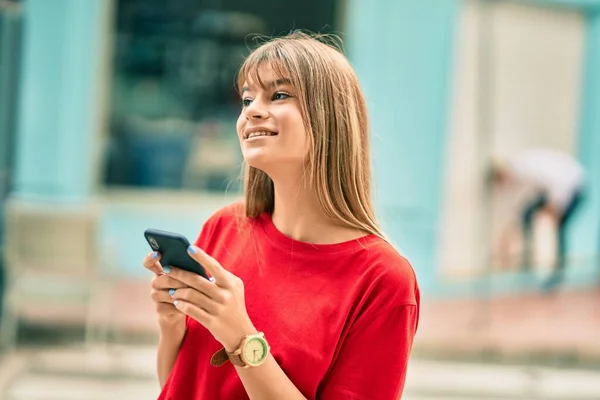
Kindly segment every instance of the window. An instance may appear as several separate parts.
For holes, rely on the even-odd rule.
[[[334,0],[313,0],[300,2],[225,0],[218,1],[186,0],[117,0],[113,49],[110,129],[105,162],[104,180],[107,186],[130,186],[209,191],[240,190],[239,176],[242,159],[235,129],[235,122],[240,110],[240,100],[234,84],[235,74],[253,43],[252,34],[274,35],[283,34],[293,29],[303,29],[324,33],[332,31],[335,11]]]

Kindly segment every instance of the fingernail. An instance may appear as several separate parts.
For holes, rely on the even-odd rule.
[[[170,296],[173,296],[175,293],[175,289],[170,289],[168,293],[169,293]]]
[[[152,257],[153,259],[157,259],[158,257],[158,252],[155,251],[152,253]]]
[[[209,280],[210,282],[214,282],[215,280],[215,278],[214,277],[210,277]]]
[[[191,254],[195,254],[197,253],[196,249],[192,246],[189,246],[188,248],[188,252]]]
[[[167,274],[171,273],[171,268],[170,266],[167,266],[163,267],[163,271],[166,275]]]

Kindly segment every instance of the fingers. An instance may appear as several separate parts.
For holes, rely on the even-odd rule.
[[[213,299],[218,299],[222,295],[221,288],[211,281],[207,280],[199,275],[173,266],[168,274],[168,276],[200,292]]]
[[[184,288],[188,287],[188,285],[180,281],[173,278],[169,275],[162,274],[164,275],[158,275],[153,278],[150,286],[154,289],[161,290],[177,289]]]
[[[173,303],[173,299],[170,294],[179,289],[183,289],[189,287],[184,283],[178,281],[167,275],[157,275],[152,279],[151,286],[151,298],[156,302]]]
[[[160,254],[157,252],[150,252],[150,253],[146,255],[143,261],[143,266],[147,269],[154,273],[156,275],[158,275],[163,274],[163,270],[161,265],[159,261],[160,259]]]
[[[184,289],[170,290],[169,294],[173,300],[179,302],[183,300],[188,303],[200,308],[206,311],[210,314],[215,314],[220,306],[213,300],[204,294],[192,288],[182,288]]]
[[[166,316],[182,313],[189,316],[206,325],[212,317],[212,314],[218,311],[220,306],[211,299],[205,295],[192,288],[184,288],[180,289],[152,289],[151,296],[156,305],[156,310],[159,315]]]
[[[188,254],[194,259],[202,265],[210,274],[214,278],[214,282],[219,286],[224,287],[231,287],[231,282],[230,282],[232,274],[223,268],[218,261],[213,258],[201,249],[193,245],[188,248]]]
[[[176,300],[174,304],[176,309],[180,312],[184,314],[189,316],[197,321],[204,326],[210,329],[210,328],[215,320],[213,316],[209,314],[209,312],[195,305],[184,300]]]
[[[151,292],[151,296],[152,300],[156,303],[167,303],[172,304],[174,300],[170,295],[169,293],[169,289],[152,289]]]

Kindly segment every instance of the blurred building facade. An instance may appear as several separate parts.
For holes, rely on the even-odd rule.
[[[343,34],[346,51],[359,76],[370,107],[377,210],[385,231],[414,264],[424,292],[430,297],[476,295],[483,292],[530,291],[536,286],[519,271],[493,271],[490,253],[495,215],[484,181],[490,158],[531,146],[554,146],[577,156],[587,169],[588,197],[572,229],[569,276],[565,285],[575,287],[596,284],[600,238],[600,157],[600,119],[596,110],[600,109],[600,0],[465,1],[373,2],[351,0],[296,2],[264,1],[259,4],[240,1],[26,0],[3,6],[0,69],[0,169],[2,201],[8,214],[22,206],[52,206],[67,213],[76,206],[98,214],[99,245],[111,265],[102,266],[125,276],[146,277],[140,259],[149,251],[141,233],[148,227],[173,230],[195,239],[203,221],[217,208],[240,196],[239,167],[241,160],[234,131],[239,102],[233,89],[235,71],[248,51],[249,33],[278,34],[297,28]],[[19,34],[13,33],[7,26],[22,26]]]

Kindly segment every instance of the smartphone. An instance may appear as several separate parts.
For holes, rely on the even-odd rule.
[[[204,268],[188,254],[187,250],[190,244],[187,238],[181,234],[153,229],[147,229],[144,233],[145,239],[153,250],[159,252],[161,256],[160,260],[161,266],[174,266],[197,274],[209,280],[207,273]]]

